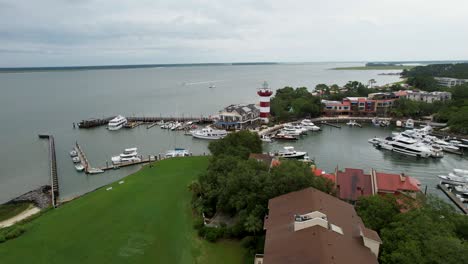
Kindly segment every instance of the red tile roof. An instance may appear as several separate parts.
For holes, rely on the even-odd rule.
[[[364,174],[363,170],[359,169],[346,168],[344,171],[338,171],[336,176],[337,192],[338,197],[344,200],[355,201],[361,196],[368,196],[373,194],[372,189],[372,185],[371,176],[368,174]]]
[[[380,239],[376,233],[364,227],[361,219],[355,211],[353,206],[332,196],[312,188],[308,188],[303,190],[289,193],[269,200],[269,214],[265,221],[266,236],[265,240],[264,259],[264,264],[289,263],[301,264],[322,263],[350,264],[359,263],[377,263],[377,257],[364,244],[359,231],[363,230],[364,236],[380,242]],[[342,234],[320,226],[313,226],[294,232],[294,215],[310,213],[315,211],[325,214],[328,222],[341,228]]]
[[[415,192],[420,191],[419,185],[419,181],[414,178],[407,176],[402,176],[399,174],[393,174],[376,172],[376,176],[377,186],[379,191],[389,192],[406,191],[411,191]]]

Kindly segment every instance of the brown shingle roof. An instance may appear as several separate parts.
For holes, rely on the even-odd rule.
[[[266,165],[270,167],[273,159],[273,157],[267,154],[255,153],[251,153],[249,156],[250,159],[255,159],[255,160],[264,162]]]
[[[289,193],[269,200],[269,214],[265,221],[266,237],[265,241],[264,264],[291,263],[303,264],[320,263],[345,263],[349,264],[358,263],[378,263],[375,255],[363,244],[363,240],[360,234],[362,220],[356,213],[353,206],[334,197],[312,188],[308,188],[303,190]],[[343,229],[343,235],[320,226],[309,227],[298,231],[294,231],[294,214],[306,214],[315,211],[319,211],[327,215],[328,222]]]

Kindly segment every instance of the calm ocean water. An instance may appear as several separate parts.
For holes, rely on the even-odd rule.
[[[107,131],[104,127],[86,130],[73,129],[72,123],[83,119],[121,114],[127,116],[137,115],[142,116],[176,115],[193,116],[214,114],[224,106],[234,103],[246,103],[257,102],[256,89],[265,79],[274,90],[287,85],[313,87],[319,83],[344,85],[349,79],[366,82],[373,77],[380,84],[397,81],[399,77],[377,75],[382,71],[334,71],[329,68],[354,65],[339,63],[314,63],[308,64],[253,65],[245,66],[209,66],[106,70],[5,73],[0,73],[0,128],[0,204],[39,186],[49,183],[48,152],[47,142],[36,137],[40,133],[49,133],[55,135],[58,160],[58,168],[61,198],[64,199],[90,191],[136,171],[137,167],[121,169],[91,176],[76,172],[68,154],[75,141],[80,142],[93,166],[101,166],[113,156],[121,153],[121,149],[136,146],[143,155],[162,153],[175,146],[188,148],[196,155],[207,151],[207,142],[193,139],[180,133],[162,130],[157,126],[147,130],[144,125],[132,130]],[[371,167],[391,171],[404,171],[417,177],[424,183],[435,184],[435,175],[466,163],[465,158],[447,157],[440,161],[412,161],[375,151],[367,142],[367,138],[391,132],[376,128],[366,128],[357,130],[347,129],[326,129],[320,134],[311,135],[296,143],[297,148],[306,149],[317,161],[320,167],[331,170],[337,165],[367,168]],[[273,143],[266,148],[280,148]],[[215,89],[207,88],[212,83],[216,85]]]

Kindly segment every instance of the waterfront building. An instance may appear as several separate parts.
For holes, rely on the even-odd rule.
[[[228,106],[219,112],[219,120],[214,124],[218,127],[225,129],[242,129],[249,125],[253,124],[256,121],[260,120],[260,110],[256,105],[252,104],[234,104]]]
[[[450,100],[451,98],[451,93],[449,92],[445,92],[437,91],[433,92],[419,91],[407,91],[407,96],[406,96],[409,100],[418,101],[422,101],[428,103],[432,103],[436,101],[443,101]]]
[[[393,98],[383,97],[374,99],[370,99],[366,97],[348,97],[344,98],[341,102],[337,101],[332,101],[322,100],[323,105],[324,103],[323,115],[334,116],[339,115],[362,116],[386,115],[392,107],[397,98]]]
[[[462,79],[443,77],[436,77],[434,78],[440,86],[451,87],[459,85],[464,85],[462,84],[468,83],[468,79]]]
[[[341,199],[354,204],[361,196],[367,196],[379,194],[392,194],[398,198],[402,195],[406,197],[410,197],[414,198],[417,193],[420,192],[420,182],[415,178],[402,174],[395,174],[378,172],[372,168],[370,174],[365,174],[362,169],[347,168],[343,171],[338,170],[338,167],[333,174],[329,174],[323,173],[320,169],[316,169],[313,173],[317,176],[323,177],[328,179],[335,183],[336,195]]]
[[[380,246],[382,242],[378,234],[373,230],[366,228],[362,220],[357,214],[353,206],[335,197],[312,188],[309,188],[293,192],[270,199],[268,205],[269,212],[264,221],[264,228],[266,232],[264,254],[256,255],[255,263],[271,264],[282,263],[334,263],[338,264],[343,263],[351,264],[358,263],[378,263],[377,259]]]
[[[262,86],[262,88],[259,88],[257,92],[260,98],[260,117],[263,123],[267,123],[269,122],[270,110],[270,98],[273,93],[273,91],[268,87],[268,83],[265,81]]]

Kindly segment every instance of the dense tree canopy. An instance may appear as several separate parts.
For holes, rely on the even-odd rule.
[[[468,245],[466,241],[468,238],[468,218],[455,212],[452,207],[439,199],[431,196],[426,197],[420,196],[417,200],[418,207],[404,213],[397,213],[398,206],[393,199],[386,197],[376,196],[360,199],[357,212],[363,220],[366,226],[374,228],[379,231],[383,243],[381,247],[379,262],[384,264],[389,263],[425,263],[429,264],[446,263],[464,263],[468,257]]]
[[[314,176],[309,165],[295,160],[282,160],[280,165],[272,168],[254,159],[246,159],[245,155],[251,152],[261,152],[261,147],[255,146],[256,141],[252,140],[250,133],[236,132],[221,140],[210,143],[209,149],[213,152],[207,171],[200,176],[198,181],[191,184],[190,189],[194,195],[194,206],[209,217],[219,212],[238,218],[237,232],[244,234],[255,234],[262,230],[263,218],[267,212],[268,200],[277,196],[309,187],[313,187],[332,194],[334,190],[333,184],[326,179]]]
[[[285,87],[277,90],[275,95],[271,101],[271,112],[273,116],[276,120],[283,121],[294,118],[315,117],[320,115],[322,109],[322,105],[319,97],[314,96],[308,91],[306,87],[301,87],[295,89],[291,87]]]
[[[257,134],[246,130],[235,133],[230,133],[224,138],[220,140],[214,141],[209,144],[209,149],[213,156],[229,155],[239,157],[243,159],[247,159],[250,153],[262,153],[262,143]]]

